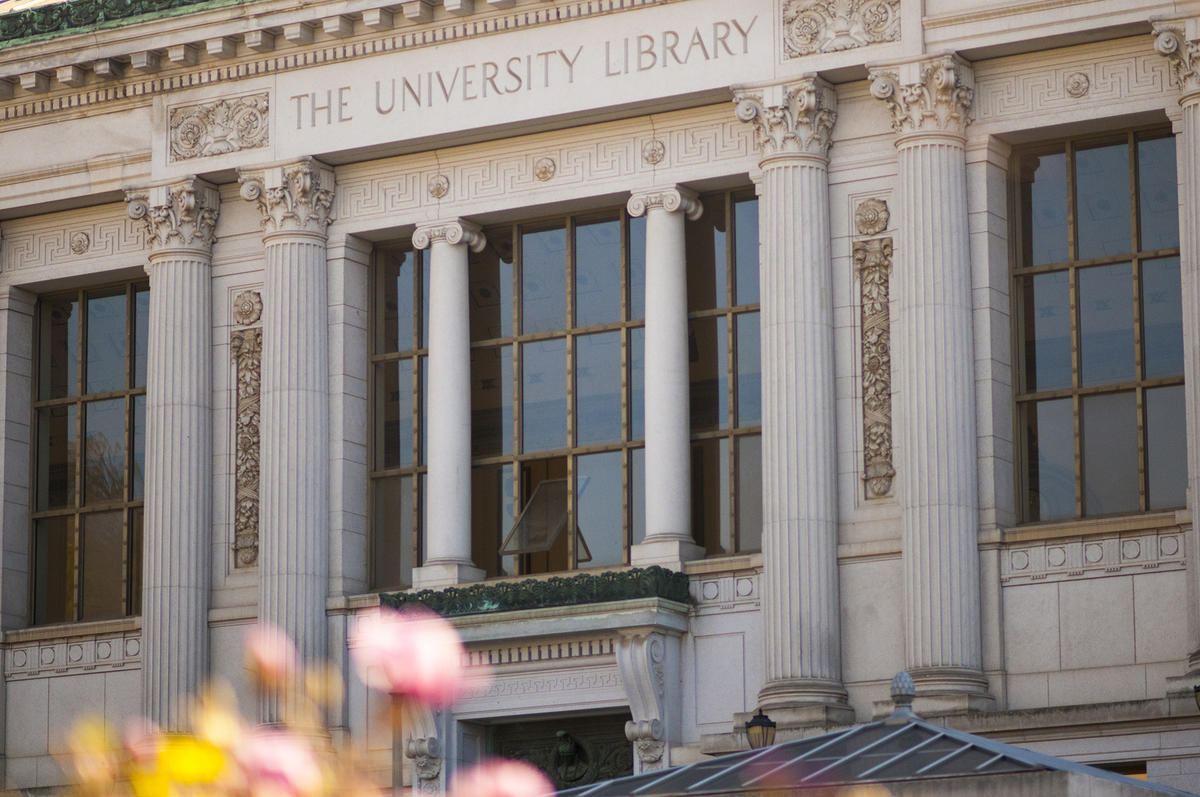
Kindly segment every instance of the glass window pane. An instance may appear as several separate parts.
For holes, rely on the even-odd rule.
[[[693,430],[724,429],[728,427],[728,381],[726,331],[725,317],[692,320],[689,325],[690,424]]]
[[[499,551],[502,540],[512,528],[516,517],[514,497],[513,467],[507,464],[480,466],[472,469],[472,559],[476,566],[485,570],[489,577],[516,574],[516,557],[507,557],[502,568]]]
[[[87,357],[86,370],[87,392],[92,393],[121,389],[125,386],[126,350],[127,339],[126,318],[126,297],[123,290],[120,294],[101,297],[89,296],[87,302]]]
[[[1185,414],[1185,386],[1178,385],[1145,391],[1147,439],[1147,462],[1149,487],[1148,508],[1152,510],[1185,506],[1186,501],[1187,476],[1186,453],[1187,432]]]
[[[739,314],[736,318],[737,348],[737,426],[751,426],[761,423],[761,394],[760,325],[759,312]]]
[[[1022,332],[1025,361],[1024,368],[1025,390],[1030,391],[1066,388],[1071,387],[1071,317],[1069,295],[1069,271],[1061,271],[1022,278],[1023,327]]]
[[[141,500],[144,496],[145,442],[146,421],[145,416],[146,398],[145,394],[132,397],[133,409],[133,447],[131,459],[132,468],[131,479],[131,496],[133,500]]]
[[[472,397],[472,446],[473,456],[488,456],[512,453],[513,435],[513,376],[512,347],[504,346],[495,348],[473,349],[471,353]]]
[[[734,202],[735,244],[735,303],[741,305],[759,302],[759,249],[758,226],[758,203],[755,198]]]
[[[144,511],[142,507],[134,507],[129,510],[129,544],[126,556],[128,574],[127,585],[127,610],[126,614],[135,616],[141,614],[141,607],[143,532]]]
[[[693,441],[692,448],[691,469],[692,487],[691,491],[693,535],[697,544],[705,548],[708,555],[733,553],[729,499],[729,437]]]
[[[1129,150],[1125,143],[1077,150],[1075,158],[1076,208],[1078,248],[1078,258],[1083,259],[1124,254],[1131,251],[1130,230],[1130,193]]]
[[[75,506],[77,439],[77,405],[40,408],[37,412],[38,449],[37,454],[37,511]]]
[[[46,399],[76,395],[78,390],[79,320],[78,302],[73,296],[43,300],[40,309],[39,352],[39,398]]]
[[[576,464],[577,496],[576,510],[578,534],[585,542],[576,550],[590,552],[590,561],[579,563],[589,567],[619,565],[625,563],[624,531],[622,527],[623,512],[617,511],[623,505],[622,482],[622,452],[616,451],[577,457]]]
[[[513,332],[513,269],[511,240],[507,239],[502,229],[493,233],[489,231],[488,244],[482,252],[470,254],[470,264],[469,279],[471,340],[476,341],[512,336]],[[492,235],[499,236],[495,241]]]
[[[645,297],[646,261],[645,217],[628,218],[629,242],[629,261],[630,265],[629,284],[629,320],[639,320],[645,318]]]
[[[645,539],[646,506],[645,501],[645,448],[637,448],[630,452],[629,488],[630,492],[630,530],[631,544],[639,544]]]
[[[621,236],[619,220],[577,225],[575,232],[575,301],[576,327],[619,322],[621,318]]]
[[[567,401],[566,338],[551,339],[522,345],[522,411],[523,451],[528,452],[558,449],[567,447]]]
[[[630,440],[642,440],[645,436],[644,426],[645,422],[644,388],[645,382],[645,336],[643,327],[638,327],[630,330],[630,391],[631,395],[630,406]]]
[[[1024,213],[1023,259],[1025,266],[1060,262],[1068,260],[1066,165],[1065,153],[1059,153],[1025,156],[1022,161],[1022,206]]]
[[[419,457],[418,464],[427,464],[427,444],[426,421],[427,416],[429,383],[428,376],[428,365],[429,359],[427,355],[422,355],[418,358],[419,378],[419,397],[420,405],[416,411],[415,424],[420,437],[419,448]]]
[[[378,326],[380,333],[379,346],[376,353],[388,353],[415,349],[413,338],[414,286],[415,256],[413,251],[393,250],[384,250],[381,256],[380,278],[381,282],[378,298],[380,304]]]
[[[134,380],[133,387],[144,387],[147,382],[149,307],[149,289],[140,289],[135,291],[134,297],[135,329],[134,356]]]
[[[704,198],[702,215],[699,220],[686,222],[686,249],[688,304],[689,312],[727,306],[726,249],[726,227],[724,195]]]
[[[373,481],[374,514],[372,520],[373,547],[372,552],[372,585],[376,588],[396,588],[410,585],[414,558],[414,543],[413,480],[410,476],[377,479]]]
[[[567,286],[566,231],[562,228],[522,234],[522,308],[521,331],[525,334],[554,331],[566,328],[566,296]]]
[[[1183,374],[1183,335],[1181,302],[1180,262],[1178,256],[1142,262],[1142,313],[1145,378],[1149,379]]]
[[[1175,247],[1179,245],[1176,155],[1176,141],[1173,136],[1138,141],[1139,211],[1140,218],[1141,250],[1151,250]]]
[[[73,621],[75,612],[73,596],[74,592],[73,580],[75,551],[74,534],[74,518],[69,516],[35,520],[34,563],[34,624],[44,624]]]
[[[761,551],[762,521],[761,437],[757,435],[736,437],[737,453],[737,520],[738,552]]]
[[[378,436],[376,442],[376,468],[407,467],[413,465],[413,360],[407,359],[376,364],[376,428]]]
[[[576,436],[578,446],[600,443],[621,441],[621,355],[620,332],[613,332],[575,337],[576,354],[575,365]]]
[[[1139,510],[1137,416],[1135,392],[1124,392],[1086,397],[1081,398],[1084,505],[1084,515],[1097,515],[1121,512],[1133,512]]]
[[[122,600],[124,592],[124,550],[123,511],[84,514],[81,541],[81,620],[111,619],[123,616]]]
[[[1132,274],[1129,263],[1081,269],[1078,276],[1081,361],[1081,384],[1088,385],[1127,381],[1134,379],[1134,344]]]
[[[1072,400],[1067,398],[1022,405],[1023,429],[1027,447],[1026,452],[1027,482],[1029,493],[1026,505],[1027,519],[1031,521],[1059,519],[1075,516],[1074,430]]]
[[[123,398],[85,403],[85,449],[84,472],[85,504],[124,499],[125,482],[125,402]]]
[[[428,346],[429,333],[430,289],[430,259],[426,253],[420,251],[417,256],[421,264],[421,279],[420,283],[421,295],[421,304],[420,313],[421,331],[419,347],[424,348]],[[509,284],[509,292],[511,295],[511,278]],[[511,308],[511,301],[508,306]]]

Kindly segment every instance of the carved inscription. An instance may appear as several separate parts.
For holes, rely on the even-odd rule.
[[[855,215],[858,237],[853,244],[854,263],[860,279],[862,344],[862,384],[864,455],[864,478],[867,498],[882,498],[890,493],[895,472],[892,460],[891,386],[889,286],[893,247],[892,237],[870,237],[886,230],[890,216],[886,203],[878,199],[869,199],[858,206]]]
[[[878,43],[897,41],[900,37],[900,0],[788,0],[783,9],[784,43],[787,56],[793,58],[812,54],[840,51]]]
[[[175,162],[264,147],[269,144],[269,94],[261,93],[208,103],[177,107],[170,110],[170,159]]]
[[[235,382],[236,386],[234,551],[235,567],[249,567],[257,565],[260,504],[259,499],[260,423],[262,328],[261,324],[262,304],[261,296],[256,290],[239,293],[234,302],[234,319],[241,328],[232,331],[230,345],[235,364]]]

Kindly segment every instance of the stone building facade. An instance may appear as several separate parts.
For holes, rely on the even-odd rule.
[[[63,731],[80,712],[185,724],[189,695],[214,676],[247,693],[240,634],[260,618],[286,628],[306,657],[342,664],[356,613],[411,589],[455,611],[473,665],[493,671],[488,688],[394,739],[357,679],[333,727],[366,745],[380,777],[436,793],[459,764],[493,751],[540,760],[564,786],[740,749],[747,714],[762,706],[792,738],[881,715],[896,671],[913,673],[917,712],[950,726],[1200,791],[1200,559],[1187,496],[1200,494],[1200,2],[930,0],[378,0],[34,4],[0,2],[0,602],[4,786],[22,791],[60,786]],[[559,730],[574,741],[570,754],[547,754]]]

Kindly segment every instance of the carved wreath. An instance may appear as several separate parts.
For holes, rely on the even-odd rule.
[[[170,155],[173,162],[263,147],[269,143],[269,94],[261,93],[232,99],[170,109]]]
[[[789,0],[784,7],[784,40],[787,57],[839,51],[877,43],[895,41],[900,37],[900,0]]]

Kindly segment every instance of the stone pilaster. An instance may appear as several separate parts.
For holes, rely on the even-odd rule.
[[[646,534],[643,542],[632,547],[631,560],[634,566],[659,565],[680,570],[683,562],[704,555],[702,550],[694,541],[691,524],[689,374],[685,236],[685,219],[698,219],[703,208],[691,190],[674,186],[634,193],[626,205],[632,217],[646,216],[645,431]]]
[[[256,203],[263,217],[265,258],[261,400],[261,431],[259,568],[259,620],[281,627],[293,638],[304,661],[322,661],[327,657],[325,605],[328,578],[329,476],[328,445],[329,430],[326,245],[333,201],[334,171],[309,158],[285,165],[241,172],[241,196]],[[277,721],[280,707],[267,700],[262,707],[262,720]]]
[[[1180,92],[1179,101],[1181,117],[1176,126],[1180,242],[1186,413],[1190,426],[1200,417],[1200,269],[1200,149],[1200,19],[1158,22],[1154,23],[1155,49],[1168,59],[1172,84]],[[1184,705],[1190,710],[1191,687],[1200,679],[1200,545],[1200,538],[1195,521],[1197,499],[1200,495],[1200,445],[1194,429],[1188,436],[1188,492],[1193,521],[1187,548],[1189,555],[1189,671],[1182,684],[1171,684],[1170,690],[1184,692]]]
[[[211,252],[220,202],[216,188],[191,177],[178,183],[126,194],[129,216],[144,221],[151,250],[146,271],[150,278],[146,412],[146,455],[142,603],[142,684],[144,709],[148,718],[167,730],[185,730],[190,702],[203,684],[208,668],[208,598],[210,583],[212,480],[212,371]]]
[[[897,138],[900,198],[894,210],[900,221],[901,258],[895,269],[894,295],[898,310],[893,339],[898,389],[897,449],[898,495],[903,517],[904,605],[907,668],[917,683],[920,704],[927,711],[988,707],[991,702],[982,670],[974,365],[971,277],[967,220],[965,138],[973,95],[973,74],[968,63],[950,55],[873,70],[871,93],[888,104]]]
[[[3,431],[0,435],[0,485],[4,486],[0,527],[0,581],[6,586],[0,596],[0,630],[23,628],[28,622],[28,602],[31,567],[30,534],[30,499],[32,487],[30,469],[32,378],[34,314],[37,296],[17,286],[0,286],[0,423]]]
[[[425,557],[422,566],[414,569],[413,579],[415,588],[434,588],[482,579],[485,574],[472,563],[471,540],[471,416],[468,251],[481,251],[487,242],[478,226],[462,219],[418,227],[413,236],[413,246],[430,251],[429,391],[426,410],[428,465],[426,480]]]
[[[828,152],[836,119],[836,93],[828,84],[812,75],[794,83],[735,94],[737,117],[754,125],[760,153],[759,212],[763,394],[763,602],[765,682],[757,701],[782,727],[853,721],[841,677],[837,542],[838,522],[833,317],[828,180]]]

